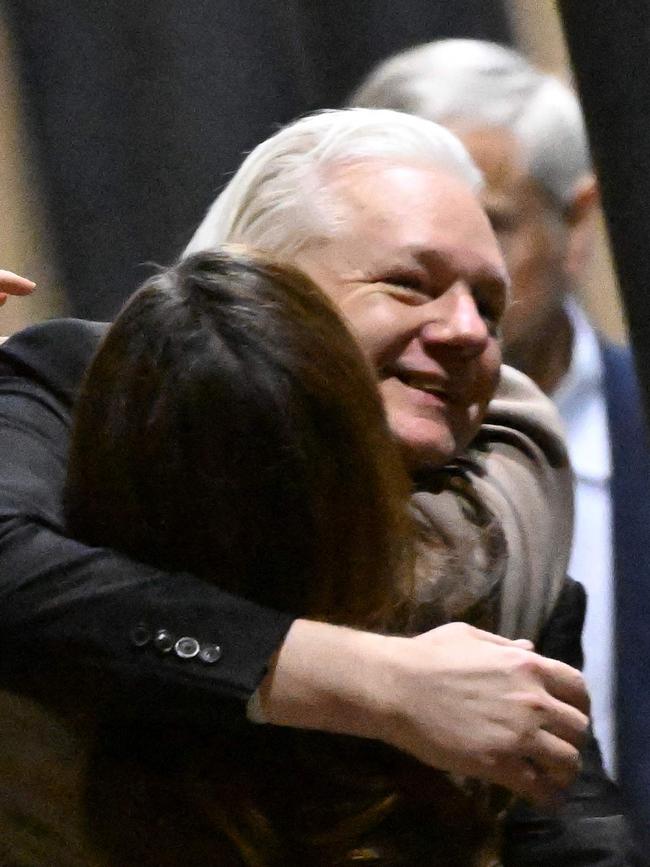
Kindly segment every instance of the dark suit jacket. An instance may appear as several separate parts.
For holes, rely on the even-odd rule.
[[[63,535],[61,502],[72,404],[81,376],[106,326],[69,320],[33,327],[0,347],[0,601],[3,618],[0,633],[0,683],[44,697],[67,688],[128,712],[143,722],[221,726],[241,720],[244,702],[263,676],[267,660],[283,639],[292,617],[228,595],[186,574],[169,575],[131,561],[112,552],[87,548]],[[596,749],[586,751],[587,774],[572,797],[573,809],[545,821],[526,811],[512,819],[507,865],[584,865],[628,865],[626,834],[614,790],[603,776]],[[545,632],[540,649],[576,665],[580,660],[580,637],[585,597],[578,586],[568,582]],[[175,636],[193,636],[202,644],[218,644],[224,653],[213,664],[158,651],[151,641],[141,644],[142,629],[151,634],[162,627]]]
[[[192,714],[196,720],[222,721],[229,711],[242,716],[245,702],[262,678],[268,659],[281,643],[293,617],[229,595],[187,574],[168,575],[105,550],[90,549],[64,537],[61,502],[73,399],[83,373],[106,326],[67,319],[29,329],[0,348],[0,456],[4,459],[0,474],[0,550],[3,565],[0,586],[3,628],[0,635],[0,677],[25,689],[37,680],[45,658],[52,660],[51,676],[59,682],[73,669],[76,681],[85,678],[92,693],[130,706],[133,711],[173,718]],[[152,642],[142,646],[132,633],[142,624],[152,633],[163,628],[176,637],[189,636],[221,648],[222,655],[214,664],[156,651]]]
[[[617,715],[619,770],[622,786],[639,831],[650,846],[650,447],[633,360],[629,350],[606,343],[601,346],[604,363],[606,398],[612,457],[612,499],[616,611]]]

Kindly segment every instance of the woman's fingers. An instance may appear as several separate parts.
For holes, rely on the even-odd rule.
[[[581,759],[579,750],[564,740],[545,730],[539,730],[530,749],[530,753],[526,758],[536,770],[542,774],[547,782],[559,789],[564,789],[571,785],[581,768]]]
[[[506,788],[517,796],[525,800],[539,809],[546,810],[553,808],[558,802],[564,787],[560,786],[528,757],[511,758],[500,761],[498,776],[494,777],[491,781]],[[489,779],[489,775],[485,775],[484,779]]]
[[[590,710],[590,704],[581,673],[576,669],[560,661],[545,658],[543,678],[544,685],[547,691],[558,700],[579,709],[583,714],[588,715]]]

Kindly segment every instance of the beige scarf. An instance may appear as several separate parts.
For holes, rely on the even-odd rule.
[[[504,365],[499,387],[479,434],[466,453],[451,466],[431,475],[427,489],[415,492],[411,501],[422,536],[442,541],[451,559],[440,558],[440,544],[421,545],[418,560],[418,596],[425,609],[438,598],[444,619],[452,619],[476,602],[496,600],[494,629],[507,637],[537,639],[555,604],[566,573],[572,534],[572,479],[560,421],[553,404],[523,375]]]

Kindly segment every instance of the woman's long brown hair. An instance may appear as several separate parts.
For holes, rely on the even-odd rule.
[[[418,607],[413,586],[413,533],[407,505],[411,487],[398,449],[390,437],[373,373],[335,310],[317,287],[300,273],[249,252],[225,251],[191,257],[151,279],[129,302],[107,334],[85,379],[77,408],[65,497],[69,531],[89,544],[112,547],[166,570],[184,570],[263,604],[336,623],[376,629],[407,630]],[[466,839],[465,819],[483,803],[440,775],[401,756],[367,756],[368,745],[345,744],[327,737],[274,730],[241,733],[234,751],[231,737],[211,731],[209,738],[149,727],[139,734],[128,722],[117,737],[111,723],[106,738],[97,737],[88,779],[88,804],[93,838],[113,864],[172,865],[194,861],[208,865],[333,864],[347,852],[355,859],[358,845],[401,805],[415,803],[397,823],[397,838],[379,846],[452,849],[450,819],[435,827],[435,809],[460,803],[455,841]],[[427,568],[438,565],[434,525],[426,526]],[[470,865],[462,842],[459,858],[444,863]]]
[[[108,546],[165,569],[189,571],[228,590],[282,610],[344,624],[378,628],[392,623],[409,573],[410,530],[405,507],[410,485],[397,450],[390,438],[373,376],[350,333],[321,291],[300,272],[242,251],[196,255],[153,277],[129,302],[107,334],[87,375],[77,407],[65,499],[69,528],[75,536],[93,545]]]

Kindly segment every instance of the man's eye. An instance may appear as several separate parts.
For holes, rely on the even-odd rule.
[[[479,314],[486,324],[491,335],[498,335],[502,316],[502,312],[499,306],[493,303],[487,301],[477,300],[476,304]]]
[[[421,282],[417,276],[405,274],[396,274],[385,277],[383,282],[394,286],[419,290],[421,287]]]
[[[430,298],[419,278],[413,275],[401,274],[387,276],[381,281],[386,285],[393,287],[397,296],[402,301],[413,304],[426,303]]]

